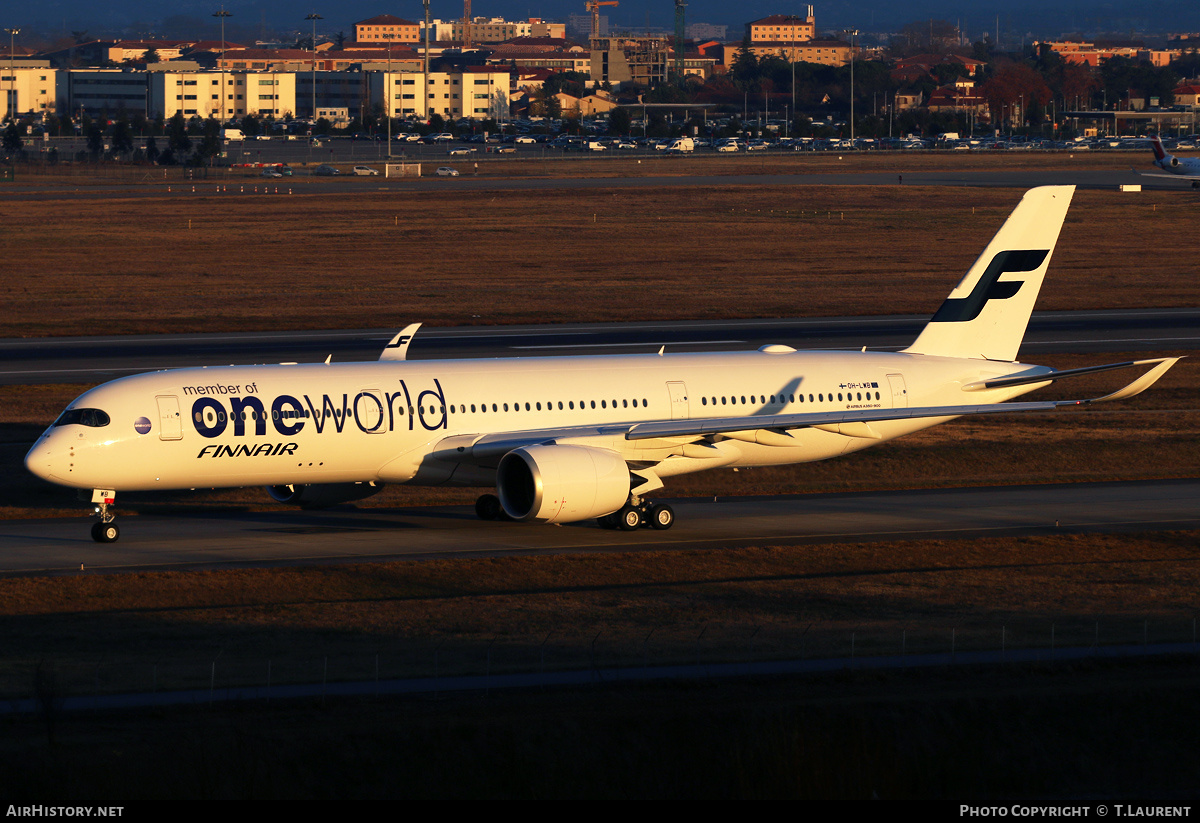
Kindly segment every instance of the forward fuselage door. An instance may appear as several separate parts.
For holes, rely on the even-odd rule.
[[[908,408],[908,402],[906,384],[902,374],[888,374],[887,378],[890,386],[892,398],[892,408]]]
[[[671,419],[689,419],[690,415],[688,398],[686,388],[683,382],[672,381],[667,383],[671,402]]]
[[[159,435],[161,440],[177,440],[182,439],[182,427],[179,402],[177,396],[156,396],[159,415]]]

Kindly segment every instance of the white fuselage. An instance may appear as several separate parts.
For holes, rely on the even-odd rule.
[[[721,466],[773,465],[819,460],[850,452],[950,419],[945,417],[873,422],[871,438],[806,427],[794,431],[795,445],[766,445],[720,436],[699,456],[685,445],[697,438],[624,439],[631,422],[958,404],[964,384],[1030,369],[1022,364],[899,353],[759,352],[220,367],[173,370],[139,375],[106,383],[79,396],[68,409],[98,409],[108,417],[107,425],[52,425],[30,450],[25,463],[32,472],[57,484],[86,489],[138,490],[377,481],[388,483],[490,485],[506,437],[516,442],[550,430],[556,443],[575,443],[615,451],[633,465],[643,461],[663,477]],[[972,393],[973,403],[1002,402],[1037,387],[1023,386]],[[495,459],[461,460],[472,447],[489,440],[496,442]]]

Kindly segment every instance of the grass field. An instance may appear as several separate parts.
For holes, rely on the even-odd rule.
[[[22,201],[5,206],[0,255],[13,262],[0,335],[9,336],[402,326],[418,320],[432,325],[913,313],[933,312],[1019,199],[1019,192],[977,188],[724,186],[711,188],[575,189],[528,191],[259,195]],[[1184,193],[1077,192],[1038,306],[1043,310],[1186,305],[1193,299],[1198,264],[1190,246],[1170,239],[1198,217],[1200,202]]]

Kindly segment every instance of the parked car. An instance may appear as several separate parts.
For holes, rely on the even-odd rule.
[[[538,142],[536,138],[526,135],[517,136],[513,141],[517,144],[523,144],[530,145],[535,144]]]
[[[447,151],[447,155],[452,156],[467,156],[474,150],[469,148],[461,147],[455,147],[457,148],[452,148]]]
[[[375,169],[367,166],[355,166],[353,169],[353,174],[357,176],[378,176],[379,172]]]
[[[459,172],[455,169],[451,167],[439,167],[435,172],[435,176],[446,177],[454,177],[459,176]]]
[[[282,178],[284,175],[274,167],[262,169],[261,176],[265,178]]]
[[[313,175],[318,176],[335,176],[341,174],[334,166],[323,164],[316,167],[313,172]]]

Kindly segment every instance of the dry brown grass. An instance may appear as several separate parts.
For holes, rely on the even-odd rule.
[[[332,195],[277,195],[20,202],[6,207],[0,254],[20,267],[10,277],[0,336],[399,326],[415,320],[446,324],[762,317],[927,312],[934,310],[1020,197],[1017,192],[985,189],[730,187]],[[1169,242],[1170,230],[1196,221],[1200,203],[1172,192],[1130,195],[1085,191],[1077,194],[1038,308],[1051,309],[1188,305],[1194,298],[1197,263],[1187,243]]]
[[[331,659],[335,678],[370,678],[376,655],[384,677],[440,674],[482,671],[490,648],[491,672],[589,664],[625,665],[723,659],[849,655],[852,636],[858,654],[948,651],[953,630],[956,649],[999,648],[1003,631],[1006,647],[1049,646],[1052,626],[1056,645],[1089,645],[1102,625],[1101,643],[1125,642],[1158,641],[1189,640],[1200,573],[1200,543],[1195,532],[1139,535],[1075,535],[827,546],[781,547],[560,557],[532,557],[228,571],[0,579],[0,625],[9,639],[0,658],[0,694],[24,693],[37,660],[54,660],[63,690],[145,688],[155,666],[158,688],[205,687],[212,659],[219,659],[222,685],[264,682],[266,661],[274,661],[273,682],[316,677],[322,657]]]

